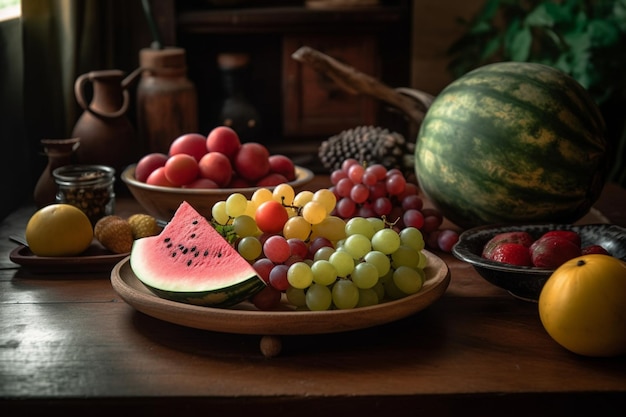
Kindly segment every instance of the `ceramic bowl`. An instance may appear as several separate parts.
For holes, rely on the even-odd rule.
[[[135,198],[145,210],[149,214],[160,220],[169,221],[181,203],[185,200],[190,204],[201,214],[207,218],[211,218],[211,209],[216,202],[226,200],[232,193],[240,193],[250,198],[255,191],[262,187],[207,189],[194,189],[167,187],[150,185],[135,179],[135,173],[136,163],[127,167],[121,174],[121,178]],[[314,175],[312,171],[296,165],[296,179],[289,183],[294,189],[296,193],[312,180]],[[271,189],[274,187],[265,187]]]
[[[615,225],[606,224],[573,225],[555,224],[484,226],[469,229],[460,234],[459,240],[453,248],[452,252],[455,257],[471,264],[482,277],[489,282],[506,290],[515,297],[530,301],[537,301],[543,286],[554,270],[532,267],[519,267],[488,260],[481,256],[484,245],[494,236],[500,233],[516,231],[526,231],[536,239],[546,232],[552,230],[571,230],[576,232],[581,236],[582,246],[597,244],[603,246],[611,255],[626,261],[626,228]]]

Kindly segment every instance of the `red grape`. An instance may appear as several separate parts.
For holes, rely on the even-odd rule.
[[[271,286],[280,291],[285,291],[289,287],[289,283],[287,277],[289,266],[283,264],[279,264],[274,266],[270,272],[269,277],[269,281]]]
[[[275,264],[267,258],[263,257],[256,260],[252,265],[255,270],[260,278],[267,283],[269,283],[269,275]]]
[[[282,291],[278,290],[272,286],[267,286],[259,292],[254,295],[250,300],[253,304],[256,307],[260,310],[265,310],[263,311],[271,310],[278,306],[280,302],[282,295]]]
[[[447,229],[445,230],[441,230],[437,238],[437,244],[439,248],[443,251],[447,252],[451,252],[453,246],[457,243],[459,238],[459,234],[453,230]]]
[[[275,235],[268,238],[263,244],[263,252],[266,257],[276,264],[282,263],[286,261],[291,254],[291,249],[288,242],[283,236],[279,235]]]

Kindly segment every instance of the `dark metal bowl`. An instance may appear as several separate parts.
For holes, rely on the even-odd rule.
[[[596,244],[602,246],[613,256],[626,261],[626,228],[610,224],[571,225],[565,224],[539,224],[535,225],[508,225],[482,226],[470,229],[462,232],[457,243],[453,248],[452,252],[455,257],[471,264],[482,277],[489,282],[506,290],[516,297],[531,301],[537,301],[543,286],[554,270],[534,267],[526,267],[509,265],[485,259],[481,255],[484,246],[491,238],[500,233],[519,231],[528,232],[535,240],[549,230],[569,230],[577,232],[581,237],[582,246]]]

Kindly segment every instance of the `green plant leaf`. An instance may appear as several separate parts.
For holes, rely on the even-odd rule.
[[[601,48],[610,46],[616,44],[619,40],[620,35],[619,30],[614,23],[605,20],[595,19],[590,22],[588,30],[590,35],[590,43],[595,47],[599,47]]]
[[[528,14],[524,20],[524,24],[529,26],[548,27],[553,27],[555,20],[550,12],[548,12],[546,5],[541,4]]]
[[[527,61],[530,54],[530,50],[532,43],[532,35],[531,31],[529,27],[524,26],[516,35],[512,38],[510,46],[507,52],[510,57],[513,61]]]

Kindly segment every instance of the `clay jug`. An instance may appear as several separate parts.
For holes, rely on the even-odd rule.
[[[53,170],[59,167],[72,164],[73,160],[73,155],[79,144],[79,138],[70,138],[68,139],[42,139],[40,143],[44,146],[44,151],[48,159],[47,165],[38,180],[33,192],[33,196],[35,204],[39,208],[55,202],[57,191],[57,186],[52,174]]]
[[[75,153],[79,164],[97,164],[111,166],[119,173],[129,164],[137,160],[135,131],[127,116],[129,104],[129,94],[127,88],[130,79],[125,79],[122,70],[104,70],[90,72],[77,77],[74,88],[77,101],[84,111],[75,125],[72,136],[80,138],[80,146]],[[91,83],[93,94],[90,102],[86,97],[87,87]]]

